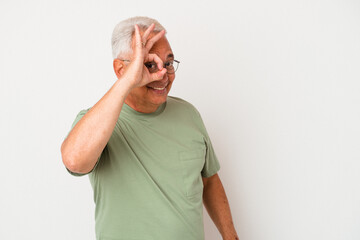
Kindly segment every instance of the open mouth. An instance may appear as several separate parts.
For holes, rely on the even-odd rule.
[[[149,89],[154,90],[157,92],[161,92],[165,90],[169,83],[168,83],[164,86],[147,86],[149,85],[145,86]]]
[[[166,88],[164,87],[161,88],[157,87],[147,87],[149,88],[157,90],[164,90]]]

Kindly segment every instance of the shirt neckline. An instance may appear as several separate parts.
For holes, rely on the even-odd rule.
[[[121,113],[125,113],[126,115],[133,116],[137,118],[143,119],[152,118],[157,116],[161,114],[164,110],[166,106],[167,102],[166,100],[165,102],[160,105],[154,112],[150,113],[145,113],[139,112],[130,107],[129,105],[124,102]],[[121,117],[121,114],[120,115]]]

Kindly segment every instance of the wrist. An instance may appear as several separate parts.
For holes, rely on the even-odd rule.
[[[126,95],[131,92],[132,89],[136,87],[135,86],[123,76],[118,79],[117,78],[116,84],[119,88],[126,92]]]
[[[239,238],[236,232],[235,233],[229,234],[227,234],[222,236],[223,240],[239,240]]]

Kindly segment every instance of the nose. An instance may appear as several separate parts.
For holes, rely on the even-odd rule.
[[[149,86],[154,87],[154,86],[157,87],[163,87],[167,85],[169,81],[169,79],[166,73],[163,76],[163,78],[159,80],[154,81],[149,84]]]
[[[168,74],[166,73],[162,76],[164,77],[160,80],[158,81],[163,82],[167,82],[168,80]]]

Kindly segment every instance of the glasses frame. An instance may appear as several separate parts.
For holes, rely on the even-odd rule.
[[[170,73],[168,72],[166,73],[170,74],[174,74],[177,70],[179,66],[180,62],[180,61],[174,59],[173,61],[177,63],[176,69],[173,70],[175,71]],[[119,59],[119,60],[127,62],[131,62],[131,60],[127,59]],[[163,68],[167,68],[165,66],[166,63],[164,63],[163,66]],[[145,63],[144,64],[145,66]]]

